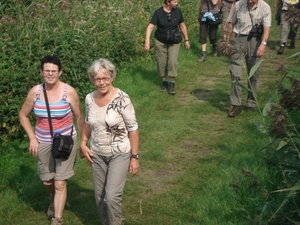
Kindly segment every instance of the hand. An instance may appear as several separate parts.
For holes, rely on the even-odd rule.
[[[89,163],[93,163],[93,161],[91,157],[93,156],[93,154],[91,150],[86,146],[86,142],[81,142],[80,147],[80,157],[82,158],[86,158]]]
[[[148,51],[150,50],[150,44],[149,43],[145,43],[144,48],[147,52]]]
[[[139,170],[139,163],[138,159],[132,158],[131,158],[129,171],[132,175],[133,177]]]
[[[264,44],[260,44],[260,45],[258,49],[256,54],[258,58],[262,57],[264,55],[265,49],[266,46]]]
[[[37,157],[38,155],[38,151],[39,143],[37,139],[35,138],[31,139],[30,140],[29,151],[32,156]]]
[[[190,42],[189,41],[185,41],[185,46],[186,50],[189,50],[190,48]]]

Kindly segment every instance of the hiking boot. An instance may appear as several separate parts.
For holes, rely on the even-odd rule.
[[[202,52],[199,59],[198,58],[198,62],[202,62],[206,60],[206,52]]]
[[[55,215],[54,210],[54,195],[52,194],[50,194],[50,204],[47,211],[47,216],[51,218],[54,217],[54,213]]]
[[[290,49],[295,49],[295,40],[291,40],[291,42],[289,48]]]
[[[216,57],[218,56],[217,47],[216,45],[213,45],[213,56]]]
[[[63,223],[63,219],[62,218],[58,218],[54,217],[53,219],[52,217],[51,224],[52,225],[62,225]]]
[[[161,91],[164,92],[168,90],[168,81],[163,81],[162,84]]]
[[[284,50],[284,45],[281,45],[277,53],[278,54],[280,55],[283,54]]]
[[[242,107],[240,106],[233,105],[232,109],[231,110],[228,115],[230,117],[234,117],[238,115],[242,112]]]
[[[176,94],[175,89],[175,82],[170,82],[169,84],[169,88],[168,91],[169,89],[169,94],[174,95]]]
[[[247,111],[250,112],[255,112],[255,107],[247,107]]]

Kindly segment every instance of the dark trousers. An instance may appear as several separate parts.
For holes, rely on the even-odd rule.
[[[205,44],[207,43],[206,39],[207,33],[207,31],[209,36],[210,42],[210,44],[215,45],[217,41],[217,33],[218,25],[209,25],[208,22],[202,22],[201,20],[200,25],[200,32],[199,43],[201,44]]]

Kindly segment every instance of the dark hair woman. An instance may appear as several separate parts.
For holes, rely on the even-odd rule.
[[[181,36],[179,32],[178,27],[179,27],[184,37],[185,43],[185,47],[187,50],[191,47],[188,38],[188,34],[187,30],[181,10],[177,7],[179,2],[176,0],[165,0],[164,5],[155,11],[149,24],[146,30],[145,45],[144,47],[147,52],[150,48],[150,38],[153,28],[157,26],[154,37],[155,37],[154,44],[155,53],[158,73],[163,79],[161,91],[166,91],[168,90],[170,94],[175,95],[175,80],[177,76],[178,57],[180,48]]]

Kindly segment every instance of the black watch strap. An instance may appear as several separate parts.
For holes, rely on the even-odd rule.
[[[139,154],[131,154],[131,158],[139,159]]]

